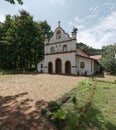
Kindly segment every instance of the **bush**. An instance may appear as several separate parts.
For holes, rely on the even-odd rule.
[[[62,127],[65,123],[65,121],[67,117],[67,111],[64,110],[59,107],[61,106],[60,103],[53,101],[51,102],[49,102],[46,112],[46,114],[50,121],[52,121],[54,124],[55,122],[55,124],[58,129],[62,128]]]
[[[51,119],[56,122],[57,121],[62,121],[66,119],[67,112],[65,110],[59,109],[57,111],[53,113],[53,115]]]
[[[77,103],[77,99],[76,96],[72,96],[72,100],[73,104],[76,104]]]
[[[54,112],[60,108],[60,104],[58,102],[52,101],[50,103],[49,101],[48,108],[47,108],[50,112]]]

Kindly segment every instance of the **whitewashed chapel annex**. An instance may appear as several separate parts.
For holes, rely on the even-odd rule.
[[[99,65],[97,60],[92,58],[89,56],[84,52],[78,48],[77,49],[76,37],[77,33],[77,29],[74,28],[72,32],[72,36],[71,37],[64,31],[60,25],[60,22],[58,22],[58,26],[55,30],[52,37],[49,39],[47,39],[47,36],[44,43],[44,59],[37,64],[37,68],[38,72],[44,73],[57,74],[78,75],[78,74],[82,75],[87,74],[85,75],[90,75],[94,74],[97,70]]]

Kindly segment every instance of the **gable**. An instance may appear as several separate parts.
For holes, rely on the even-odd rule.
[[[54,32],[52,37],[50,38],[49,43],[50,44],[60,42],[71,40],[70,36],[60,27],[56,28],[56,30]]]
[[[77,48],[77,55],[84,56],[85,57],[89,57],[86,53],[79,48]]]

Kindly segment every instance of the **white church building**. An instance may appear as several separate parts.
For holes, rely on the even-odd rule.
[[[60,25],[60,21],[58,24],[58,26],[55,30],[52,37],[49,39],[47,39],[47,36],[46,36],[44,44],[44,59],[39,62],[38,61],[37,68],[38,72],[42,73],[57,74],[75,75],[92,75],[96,73],[98,69],[99,64],[97,59],[95,59],[92,57],[88,55],[84,52],[81,49],[77,48],[77,42],[76,44],[77,38],[76,40],[77,30],[76,28],[73,28],[72,35],[71,37],[66,33]]]

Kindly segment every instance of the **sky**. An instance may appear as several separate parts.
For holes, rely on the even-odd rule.
[[[61,26],[71,37],[71,33],[73,28],[74,27],[78,28],[77,41],[78,42],[82,42],[88,45],[89,46],[96,48],[101,48],[106,45],[116,43],[116,0],[23,0],[23,4],[22,6],[16,3],[15,5],[10,4],[4,0],[0,0],[0,21],[4,23],[5,17],[5,15],[9,14],[14,15],[14,14],[19,15],[19,10],[25,10],[30,13],[33,17],[35,21],[42,21],[46,20],[51,27],[54,32],[55,29],[58,25],[58,21],[61,21]]]

